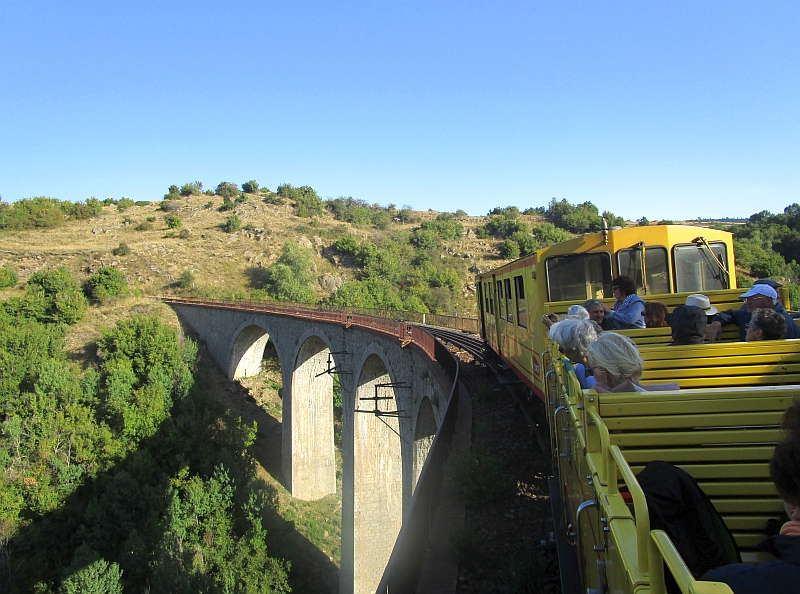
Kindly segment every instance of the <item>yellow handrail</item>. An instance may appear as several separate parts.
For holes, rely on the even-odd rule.
[[[667,534],[661,530],[654,530],[650,533],[653,545],[651,549],[651,566],[653,570],[651,574],[651,594],[663,594],[665,591],[662,561],[666,563],[674,578],[682,594],[734,594],[729,586],[719,582],[697,581],[692,574]]]
[[[633,500],[637,539],[638,570],[644,574],[649,573],[649,566],[648,551],[650,528],[648,509],[645,496],[632,471],[625,460],[618,446],[612,445],[608,448],[607,465],[608,470],[607,487],[609,496],[618,495],[617,470],[621,472],[623,480],[628,488]]]

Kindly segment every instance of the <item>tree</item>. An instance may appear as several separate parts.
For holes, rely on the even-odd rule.
[[[180,195],[186,197],[194,195],[201,195],[201,187],[198,186],[196,181],[195,183],[188,183],[183,185],[180,190]]]
[[[239,196],[240,192],[239,188],[237,184],[231,182],[227,182],[223,181],[217,186],[215,190],[215,194],[220,196],[224,198],[234,199]]]
[[[638,227],[639,226],[650,226],[650,221],[645,217],[643,217],[637,220]]]
[[[273,266],[268,271],[266,286],[268,293],[273,297],[279,300],[303,303],[310,303],[316,301],[316,293],[312,285],[314,278],[310,253],[293,241],[286,241],[283,245],[281,255]]]
[[[511,239],[502,241],[498,249],[501,257],[507,259],[512,259],[516,258],[520,256],[520,248],[517,242]]]
[[[253,194],[258,193],[259,188],[259,184],[254,180],[250,180],[242,185],[242,191],[246,193]]]
[[[302,217],[310,217],[322,214],[323,205],[322,201],[314,189],[308,186],[303,186],[296,188],[290,184],[281,184],[277,189],[277,193],[281,198],[285,198],[293,201],[296,210],[295,215]]]
[[[87,281],[87,292],[89,297],[99,302],[106,303],[116,298],[127,296],[129,292],[126,274],[112,266],[105,266],[98,269],[95,273],[91,275]]]
[[[31,275],[26,284],[26,292],[25,303],[28,310],[38,321],[60,323],[71,325],[82,319],[88,309],[88,304],[76,279],[63,266],[51,271],[38,271]]]

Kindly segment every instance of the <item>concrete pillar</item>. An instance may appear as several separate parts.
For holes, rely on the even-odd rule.
[[[330,350],[324,341],[317,337],[310,337],[300,346],[291,383],[291,394],[288,399],[284,389],[284,409],[291,406],[291,469],[284,468],[284,475],[289,482],[292,496],[304,500],[315,500],[336,492],[336,480],[333,407],[333,376],[326,372]]]
[[[230,358],[227,372],[229,379],[238,379],[255,376],[260,372],[265,347],[269,339],[267,332],[258,325],[252,325],[243,329],[235,339]]]
[[[398,410],[395,388],[389,387],[377,387],[377,395],[389,400],[362,400],[376,395],[376,384],[391,383],[390,374],[381,358],[373,354],[366,359],[357,382],[355,406],[357,411],[354,417],[353,474],[353,593],[358,594],[373,594],[381,578],[402,524],[403,490],[402,458],[399,419],[393,415],[381,416],[372,412],[375,408],[385,412]]]
[[[415,488],[427,456],[435,437],[437,430],[436,420],[430,399],[426,395],[423,399],[420,405],[416,420],[414,435],[413,466],[413,474],[412,493]]]

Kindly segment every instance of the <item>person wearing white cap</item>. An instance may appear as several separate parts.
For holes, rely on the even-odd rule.
[[[739,297],[745,301],[746,309],[724,311],[712,317],[707,332],[707,338],[712,342],[720,339],[722,331],[722,325],[731,323],[738,324],[740,331],[740,338],[743,342],[746,338],[747,325],[750,321],[752,312],[758,308],[773,309],[783,316],[786,322],[786,328],[783,338],[800,338],[800,329],[784,308],[778,301],[777,291],[771,286],[765,283],[755,284],[746,292]]]

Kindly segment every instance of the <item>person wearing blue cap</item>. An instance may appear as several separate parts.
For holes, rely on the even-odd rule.
[[[708,326],[707,337],[712,342],[719,340],[721,336],[723,324],[736,323],[740,330],[740,338],[742,342],[746,340],[747,325],[750,321],[753,311],[760,308],[767,309],[773,309],[784,317],[786,324],[786,328],[783,338],[800,338],[800,329],[779,301],[776,289],[765,282],[755,284],[745,293],[739,296],[745,301],[745,307],[738,310],[729,309],[712,317]]]

